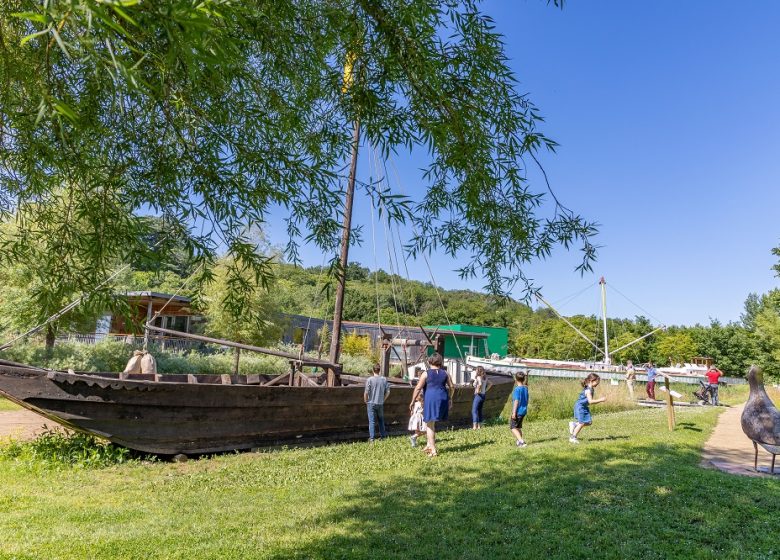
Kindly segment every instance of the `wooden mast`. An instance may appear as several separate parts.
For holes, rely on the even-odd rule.
[[[346,275],[351,228],[351,223],[358,151],[360,136],[360,120],[356,119],[354,125],[350,169],[346,193],[339,269],[337,273],[337,285],[329,360],[332,364],[338,364],[340,355],[340,339]],[[327,386],[335,386],[340,372],[334,369],[328,369]]]
[[[606,283],[604,277],[602,276],[599,283],[601,287],[602,311],[603,328],[604,338],[604,353],[606,365],[610,365],[611,361],[608,343],[607,320],[606,295]]]

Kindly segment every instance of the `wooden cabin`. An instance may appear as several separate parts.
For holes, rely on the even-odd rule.
[[[143,333],[143,325],[163,309],[162,313],[153,321],[153,325],[186,333],[193,333],[193,328],[204,319],[190,308],[191,299],[187,297],[150,291],[135,291],[124,294],[130,306],[132,318],[129,322],[124,316],[111,316],[108,334],[119,335],[135,335]]]

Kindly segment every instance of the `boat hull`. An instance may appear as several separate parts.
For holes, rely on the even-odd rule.
[[[350,440],[367,437],[367,413],[363,398],[364,388],[359,385],[335,387],[279,386],[170,382],[113,379],[99,375],[63,373],[0,365],[0,393],[21,405],[70,428],[99,436],[133,450],[158,454],[198,454],[250,449],[293,442]],[[405,432],[413,386],[393,385],[384,407],[385,421],[391,432]],[[470,423],[473,388],[457,387],[449,421],[440,424],[446,426]],[[500,379],[488,393],[484,407],[485,418],[495,417],[502,411],[513,385]]]

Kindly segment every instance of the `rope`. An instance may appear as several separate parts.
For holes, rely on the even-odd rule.
[[[21,339],[38,332],[45,326],[52,322],[57,320],[68,312],[76,307],[81,303],[85,296],[83,295],[65,306],[57,312],[49,317],[41,323],[24,333],[16,337],[10,341],[0,346],[0,351],[7,349]],[[94,289],[92,293],[98,290],[107,283],[112,280],[131,265],[127,264],[122,267],[102,282]]]
[[[197,269],[180,285],[174,293],[158,311],[147,321],[147,325],[154,322],[160,315],[167,306],[179,293],[195,276],[200,270],[203,266],[204,262],[201,262]],[[147,337],[145,337],[143,349],[146,353],[147,350]]]
[[[448,325],[451,323],[442,300],[438,285],[435,280],[430,263],[426,255],[423,253],[422,255],[430,276],[431,280],[436,292],[437,298],[442,309],[446,321]],[[393,169],[400,192],[403,194],[403,188],[397,168],[392,160],[390,160],[390,164]],[[456,341],[455,345],[461,360],[465,362],[465,358],[459,344],[457,343],[457,339],[453,336]],[[412,223],[412,230],[415,235],[418,233],[414,223]]]
[[[658,323],[662,325],[665,323],[659,319],[634,302],[617,289],[614,285],[610,283],[610,289],[615,291],[630,303],[634,305],[649,317],[653,319]]]

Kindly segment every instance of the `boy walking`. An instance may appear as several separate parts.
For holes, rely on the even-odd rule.
[[[380,375],[381,367],[377,362],[373,367],[373,375],[366,382],[364,393],[364,401],[367,406],[367,410],[369,425],[369,441],[373,443],[375,436],[375,421],[378,422],[380,438],[386,437],[386,431],[384,421],[383,406],[390,390],[389,384],[386,378]]]
[[[528,391],[526,373],[519,372],[514,375],[515,381],[515,386],[512,393],[512,406],[510,420],[509,424],[510,430],[515,437],[517,447],[526,447],[527,445],[524,440],[522,432],[523,421],[528,411],[529,395]]]

